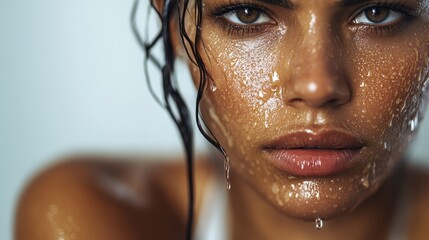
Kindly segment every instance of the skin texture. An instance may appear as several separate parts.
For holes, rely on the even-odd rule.
[[[266,14],[263,23],[256,24],[251,28],[232,27],[233,13],[219,10],[231,4],[230,0],[205,1],[203,13],[202,38],[199,47],[210,78],[201,107],[202,117],[230,158],[232,188],[229,193],[230,239],[386,239],[394,215],[398,212],[397,197],[407,195],[411,213],[404,222],[411,224],[407,234],[412,239],[425,239],[428,233],[425,224],[429,220],[427,174],[408,170],[400,165],[402,156],[418,125],[426,100],[429,65],[429,2],[425,0],[385,1],[397,12],[403,11],[390,5],[400,3],[410,10],[411,16],[402,16],[387,27],[373,27],[355,22],[362,10],[375,3],[362,1],[346,6],[332,0],[295,0],[288,4],[253,2]],[[79,156],[42,172],[27,187],[20,200],[16,220],[16,240],[59,239],[142,239],[175,239],[182,235],[186,220],[186,173],[183,166],[155,164],[151,162],[143,164],[118,158],[109,161],[105,157],[97,158]],[[345,132],[359,139],[364,144],[351,168],[333,175],[296,177],[273,166],[264,148],[287,132],[333,130]],[[202,163],[196,166],[197,214],[208,180],[219,177],[214,171],[218,166]],[[188,34],[192,37],[195,33],[192,2],[185,20]],[[320,232],[314,229],[314,218],[325,219],[325,227]],[[195,84],[199,81],[198,68],[189,61],[189,65]],[[177,52],[185,52],[176,38]],[[208,156],[218,163],[223,160],[217,156]],[[127,193],[116,191],[117,182]],[[249,3],[242,0],[236,3]]]
[[[257,30],[236,30],[224,23],[225,15],[212,14],[229,1],[206,2],[202,30],[212,26],[210,31],[203,31],[201,49],[213,84],[212,91],[207,91],[201,108],[204,119],[229,156],[235,174],[268,203],[289,216],[311,220],[319,217],[329,219],[350,212],[363,201],[371,196],[392,173],[414,133],[415,121],[422,119],[420,111],[425,99],[428,70],[429,30],[427,2],[410,0],[405,2],[419,17],[401,18],[389,27],[371,26],[352,22],[360,10],[371,3],[361,3],[345,7],[333,1],[292,1],[293,7],[287,7],[261,3],[269,16],[269,22],[254,25]],[[362,141],[364,145],[358,156],[357,164],[347,171],[324,177],[295,177],[274,167],[268,160],[264,147],[284,134],[299,131],[317,131],[325,129],[334,129],[347,132]]]

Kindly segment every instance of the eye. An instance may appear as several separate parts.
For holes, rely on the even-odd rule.
[[[271,21],[270,17],[261,10],[255,8],[249,7],[242,7],[228,12],[223,15],[224,18],[233,23],[239,25],[262,24],[271,22]]]
[[[388,25],[396,22],[400,20],[404,15],[403,13],[393,10],[387,7],[377,6],[372,6],[365,9],[357,15],[353,21],[355,24],[378,25]]]

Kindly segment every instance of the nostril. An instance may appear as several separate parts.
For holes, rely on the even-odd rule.
[[[341,105],[341,101],[338,99],[331,99],[327,101],[326,101],[324,105],[327,106],[334,106]]]

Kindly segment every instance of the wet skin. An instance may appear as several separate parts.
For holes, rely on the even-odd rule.
[[[381,8],[370,8],[379,1],[347,1],[319,0],[297,0],[280,4],[276,1],[206,0],[204,10],[200,51],[211,77],[212,87],[208,86],[201,108],[204,120],[230,156],[232,168],[231,177],[232,188],[229,194],[229,227],[231,239],[331,239],[386,239],[393,215],[397,213],[399,205],[394,202],[399,195],[408,197],[409,216],[403,217],[410,239],[427,239],[429,215],[428,172],[405,171],[407,175],[396,177],[396,170],[402,170],[399,163],[404,151],[414,134],[424,106],[429,67],[429,0],[384,1]],[[46,170],[33,179],[22,194],[17,210],[15,228],[15,238],[20,240],[73,239],[177,239],[184,235],[187,208],[186,173],[185,167],[170,163],[164,165],[155,157],[152,162],[122,157],[107,158],[103,157],[77,157]],[[305,132],[315,135],[328,130],[345,133],[357,139],[361,145],[353,156],[353,164],[331,171],[320,170],[313,162],[304,162],[303,169],[293,173],[278,166],[270,146],[286,134]],[[196,210],[198,214],[208,182],[219,177],[214,170],[218,167],[200,160],[196,166]],[[319,217],[326,221],[322,231],[314,230],[314,219]],[[194,81],[198,85],[198,69],[189,63]],[[329,140],[336,146],[345,139],[337,135]],[[361,12],[366,9],[372,20],[385,23],[372,25],[368,17]],[[187,20],[187,30],[192,35],[196,28]],[[239,19],[257,24],[236,26]],[[325,153],[305,149],[299,151],[312,151],[311,156]]]
[[[426,101],[428,73],[429,33],[429,1],[408,0],[404,1],[322,1],[312,0],[284,2],[271,1],[220,0],[204,2],[201,51],[211,79],[211,89],[207,89],[201,108],[204,120],[229,155],[232,167],[232,173],[238,186],[249,187],[267,203],[287,216],[310,220],[318,218],[331,219],[350,212],[375,193],[392,174],[414,133]],[[344,132],[358,139],[362,144],[351,166],[334,174],[316,174],[298,177],[273,165],[266,147],[283,135],[296,132],[316,133],[329,130]],[[194,80],[198,84],[198,69],[190,63]],[[193,33],[196,28],[188,20],[188,32]],[[311,170],[312,166],[305,165],[303,169]]]

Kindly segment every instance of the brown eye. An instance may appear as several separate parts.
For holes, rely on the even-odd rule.
[[[390,11],[390,10],[385,8],[379,7],[372,7],[364,11],[365,15],[367,18],[369,20],[374,23],[380,23],[384,21],[389,17]]]
[[[367,8],[362,11],[354,18],[353,23],[357,24],[370,25],[386,25],[393,24],[398,21],[405,16],[404,13],[397,11],[391,9],[387,7],[373,6]]]
[[[245,24],[249,24],[254,23],[258,20],[261,14],[261,12],[255,9],[249,8],[245,8],[238,10],[236,13],[238,20]]]
[[[257,8],[251,7],[240,7],[233,10],[223,14],[223,17],[234,24],[239,25],[253,25],[269,23],[273,20],[262,10]]]

